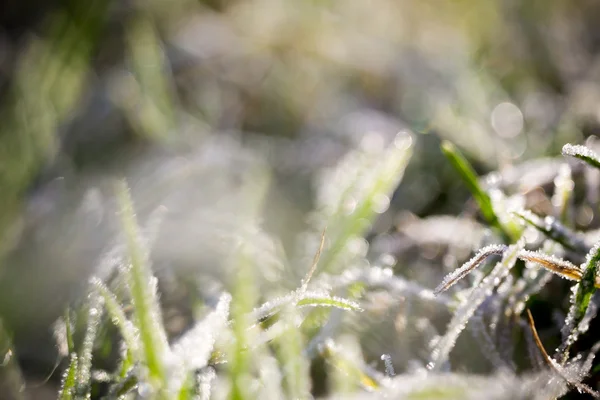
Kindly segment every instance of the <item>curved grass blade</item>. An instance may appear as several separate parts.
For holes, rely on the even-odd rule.
[[[528,322],[534,338],[535,342],[543,357],[549,366],[563,379],[571,386],[577,389],[578,391],[589,394],[595,398],[600,398],[600,394],[588,386],[579,382],[574,381],[567,376],[562,369],[562,367],[553,359],[549,356],[545,349],[537,332],[532,315],[529,309],[527,309]]]
[[[546,269],[560,276],[571,280],[580,281],[582,277],[582,270],[575,265],[565,260],[539,252],[535,252],[526,250],[522,250],[518,256],[521,260],[529,261],[540,265]]]
[[[297,300],[296,305],[299,307],[309,306],[318,307],[332,307],[337,308],[342,310],[357,311],[362,311],[359,305],[355,302],[339,297],[326,294],[314,293],[308,292],[303,294],[301,298]]]
[[[482,263],[488,256],[503,254],[506,250],[508,246],[500,245],[491,245],[483,248],[471,259],[462,266],[446,276],[434,291],[435,296],[436,295],[448,289]]]
[[[571,230],[549,215],[543,220],[538,216],[528,210],[523,210],[512,213],[528,224],[532,226],[546,236],[556,242],[568,249],[576,252],[585,253],[589,252],[590,249],[580,237],[578,237],[577,233]]]
[[[562,156],[569,156],[577,158],[583,161],[589,165],[600,169],[600,159],[596,153],[586,146],[580,145],[565,144],[562,149]]]
[[[494,210],[490,197],[483,189],[480,185],[475,171],[471,165],[461,152],[450,142],[446,141],[442,141],[441,146],[441,150],[460,176],[473,196],[479,207],[484,218],[488,223],[499,231],[506,238],[514,241],[515,235],[505,229],[502,225]]]

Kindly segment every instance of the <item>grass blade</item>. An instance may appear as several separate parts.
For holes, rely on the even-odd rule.
[[[468,161],[464,156],[451,142],[443,141],[441,145],[441,150],[460,176],[473,196],[479,207],[484,218],[488,224],[495,228],[507,238],[514,242],[515,235],[505,229],[500,222],[495,212],[490,198],[480,185],[478,179],[476,172]]]
[[[544,347],[539,336],[536,328],[534,322],[532,315],[529,309],[527,309],[527,313],[528,321],[535,342],[543,357],[549,366],[563,379],[571,386],[583,393],[586,393],[590,395],[595,398],[600,398],[600,394],[588,386],[579,382],[574,381],[567,376],[563,371],[561,366],[553,359],[549,356]]]
[[[580,237],[578,237],[577,233],[564,226],[553,217],[548,216],[543,220],[538,216],[528,210],[523,210],[521,211],[512,213],[528,224],[532,226],[546,236],[556,242],[568,249],[576,252],[587,253],[590,249]]]
[[[331,296],[327,294],[306,292],[302,296],[302,297],[297,300],[296,305],[299,307],[309,306],[316,307],[332,307],[337,308],[342,310],[357,311],[363,311],[360,307],[356,302],[339,297],[335,296]]]
[[[432,352],[430,361],[426,368],[435,371],[439,371],[448,358],[450,352],[454,346],[458,337],[479,306],[483,303],[493,289],[507,276],[517,260],[519,253],[523,248],[525,241],[521,239],[517,244],[509,246],[504,252],[501,261],[497,263],[489,275],[484,278],[480,284],[471,291],[467,298],[457,309],[453,317],[448,326],[446,334],[441,337]]]
[[[92,286],[99,292],[99,294],[103,297],[106,309],[113,323],[118,327],[129,352],[134,355],[138,355],[138,348],[136,340],[137,332],[131,321],[128,320],[123,310],[116,297],[104,283],[99,278],[92,278]],[[134,358],[136,362],[142,362],[142,360],[139,356]]]
[[[163,358],[168,349],[165,332],[161,322],[160,307],[158,303],[154,279],[151,274],[147,251],[143,248],[131,198],[126,183],[122,180],[117,187],[117,194],[121,209],[121,218],[127,241],[129,264],[125,271],[129,290],[134,308],[135,321],[140,334],[140,339],[149,376],[150,383],[155,390],[161,390],[166,388],[166,375],[163,363]]]
[[[78,360],[76,353],[71,353],[71,360],[68,368],[63,377],[60,391],[58,397],[61,400],[69,400],[74,399],[76,382],[77,378]]]
[[[382,212],[381,205],[383,198],[389,203],[389,197],[402,178],[405,169],[412,154],[412,136],[406,132],[400,132],[391,146],[373,154],[363,154],[359,152],[361,157],[356,158],[357,154],[350,154],[339,164],[320,189],[322,198],[319,202],[323,208],[329,209],[323,217],[327,222],[330,244],[321,256],[322,270],[326,272],[338,272],[344,264],[341,260],[348,250],[348,244],[352,239],[362,237],[377,213]],[[348,213],[347,204],[353,204],[352,211]],[[348,177],[347,169],[352,171]],[[331,190],[337,194],[327,193]]]
[[[587,147],[582,145],[565,144],[562,149],[562,156],[570,156],[581,160],[591,166],[600,169],[600,159],[597,154]]]
[[[564,332],[569,332],[568,337],[559,349],[563,356],[563,361],[566,361],[570,347],[578,338],[580,334],[587,330],[587,326],[581,326],[583,321],[589,306],[591,298],[596,290],[596,278],[598,270],[598,264],[600,261],[600,242],[598,242],[590,251],[586,257],[586,262],[580,267],[583,270],[581,279],[574,289],[574,295],[571,299],[572,303],[565,323]]]
[[[301,331],[299,328],[300,323],[296,311],[293,306],[288,306],[283,311],[283,320],[286,325],[286,329],[284,334],[279,336],[276,341],[278,345],[277,352],[282,364],[282,370],[287,391],[288,398],[299,399],[311,399],[310,390],[310,383],[309,364],[308,359],[303,355],[304,339]]]
[[[91,378],[92,356],[94,344],[103,310],[103,299],[96,291],[92,291],[89,296],[88,315],[87,326],[81,349],[79,355],[77,374],[77,390],[78,394],[83,394],[84,398],[89,398],[91,387]]]
[[[436,288],[433,293],[436,295],[446,290],[452,286],[457,282],[476,268],[491,255],[498,255],[502,254],[506,251],[507,247],[502,245],[491,245],[483,248],[472,258],[461,266],[461,267],[448,274]]]

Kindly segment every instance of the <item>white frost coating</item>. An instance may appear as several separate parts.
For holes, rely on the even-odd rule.
[[[585,314],[579,323],[575,320],[578,308],[576,301],[576,295],[580,284],[578,284],[573,286],[570,301],[571,299],[571,305],[561,332],[563,336],[563,343],[557,351],[557,358],[562,353],[563,353],[573,344],[578,340],[579,336],[588,330],[590,321],[596,316],[598,309],[593,300],[590,302]]]
[[[478,266],[489,256],[495,254],[501,254],[508,248],[503,245],[490,245],[483,248],[472,258],[462,266],[446,276],[434,291],[434,294],[438,294],[446,290],[469,273],[471,271]]]
[[[598,157],[595,152],[594,152],[586,146],[580,145],[565,144],[562,149],[562,154],[566,156],[581,157],[593,159],[600,162]]]
[[[340,309],[354,311],[363,311],[359,304],[351,300],[336,296],[332,296],[326,292],[316,292],[312,291],[302,293],[297,296],[295,300],[296,305],[300,307],[312,306],[329,307],[334,307]],[[303,302],[303,305],[298,303]]]
[[[199,369],[206,366],[213,348],[216,339],[219,334],[226,326],[228,322],[231,295],[227,293],[222,293],[215,310],[198,323],[181,337],[172,347],[173,356],[181,363],[186,365],[188,370]]]
[[[92,291],[88,296],[89,304],[87,326],[79,358],[77,380],[77,384],[81,387],[89,391],[91,383],[91,377],[92,355],[93,347],[100,321],[103,311],[104,302],[102,297],[96,291]]]
[[[252,311],[250,318],[254,320],[260,320],[271,316],[278,312],[285,305],[292,303],[296,306],[303,307],[311,306],[320,307],[332,307],[345,310],[356,311],[363,311],[357,302],[336,296],[332,296],[328,293],[323,291],[312,291],[304,292],[296,291],[292,293],[267,302]],[[297,304],[302,302],[305,304]]]
[[[182,336],[172,347],[168,359],[168,364],[172,365],[169,369],[169,389],[171,393],[177,393],[191,372],[203,368],[208,364],[216,339],[222,332],[228,324],[229,312],[231,297],[230,293],[223,293],[220,298],[215,310],[208,315]]]
[[[211,398],[212,384],[216,377],[216,371],[212,368],[208,368],[198,376],[200,397],[199,396],[199,400],[208,400]]]
[[[479,306],[483,303],[490,293],[507,275],[516,262],[519,253],[523,248],[525,242],[521,239],[517,244],[509,246],[504,253],[501,261],[496,265],[488,276],[483,279],[480,285],[472,289],[465,301],[460,304],[448,326],[446,334],[442,336],[433,350],[431,356],[431,360],[427,366],[431,371],[439,371],[447,360],[450,352],[454,346],[458,337]],[[497,252],[503,250],[503,246],[488,246],[481,251],[474,259],[477,259],[479,255],[493,250]],[[466,264],[472,263],[473,259],[472,260]]]
[[[581,279],[582,271],[580,267],[578,267],[570,262],[562,259],[555,256],[546,254],[539,251],[534,251],[522,250],[519,254],[519,258],[538,264],[550,271],[563,278],[577,281]]]

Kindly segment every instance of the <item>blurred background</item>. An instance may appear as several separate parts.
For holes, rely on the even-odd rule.
[[[7,0],[0,3],[0,315],[14,337],[25,374],[35,383],[48,375],[56,358],[50,326],[68,302],[80,299],[90,274],[109,275],[119,232],[112,182],[116,178],[128,179],[140,221],[151,237],[153,266],[160,278],[173,336],[186,328],[190,295],[209,304],[228,282],[231,269],[225,260],[239,232],[254,237],[260,266],[257,280],[274,292],[294,289],[305,274],[327,219],[314,210],[336,201],[335,184],[360,169],[361,154],[378,154],[402,135],[403,146],[413,148],[402,182],[379,201],[377,220],[354,243],[353,252],[370,261],[384,259],[396,272],[428,288],[436,287],[445,271],[441,266],[445,253],[419,221],[451,215],[465,216],[462,240],[454,241],[465,257],[482,242],[485,231],[472,217],[476,211],[468,192],[439,150],[440,140],[449,139],[466,154],[481,175],[497,170],[507,185],[544,213],[551,206],[543,186],[554,179],[558,161],[553,161],[564,143],[582,143],[600,131],[600,3],[592,0],[473,1],[393,0],[353,1],[319,0],[222,0],[72,1]],[[405,304],[382,295],[371,302],[382,309],[370,316],[369,331],[360,333],[368,360],[389,352],[398,371],[408,369],[414,360],[423,360],[423,334],[448,322],[448,312],[428,305],[412,320],[398,318]],[[465,357],[465,371],[487,371],[491,367],[476,354]],[[254,193],[262,193],[259,219],[260,232],[244,217],[257,200]],[[579,227],[593,224],[593,213],[585,208],[575,217]],[[458,228],[449,219],[445,242],[451,241]]]

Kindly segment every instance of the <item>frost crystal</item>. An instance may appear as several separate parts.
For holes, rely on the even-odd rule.
[[[587,147],[580,145],[565,144],[562,149],[562,154],[566,156],[571,156],[582,160],[591,165],[596,167],[600,167],[600,160],[597,155],[597,154]]]
[[[491,245],[483,248],[471,259],[461,267],[446,276],[442,282],[434,291],[435,294],[441,293],[449,288],[475,268],[479,266],[488,256],[496,254],[502,254],[506,251],[507,247],[503,245]]]
[[[465,301],[458,307],[449,325],[446,333],[438,342],[432,352],[431,356],[431,360],[427,367],[431,370],[439,371],[448,358],[450,352],[454,346],[458,337],[479,306],[483,303],[490,293],[506,276],[514,265],[524,244],[522,239],[518,243],[507,248],[504,246],[489,246],[485,248],[476,256],[466,264],[471,269],[480,263],[488,254],[495,254],[504,253],[502,260],[496,265],[488,276],[484,278],[480,285],[472,290]],[[463,266],[458,270],[463,270],[461,273],[453,275],[459,277],[464,275],[467,271]]]

